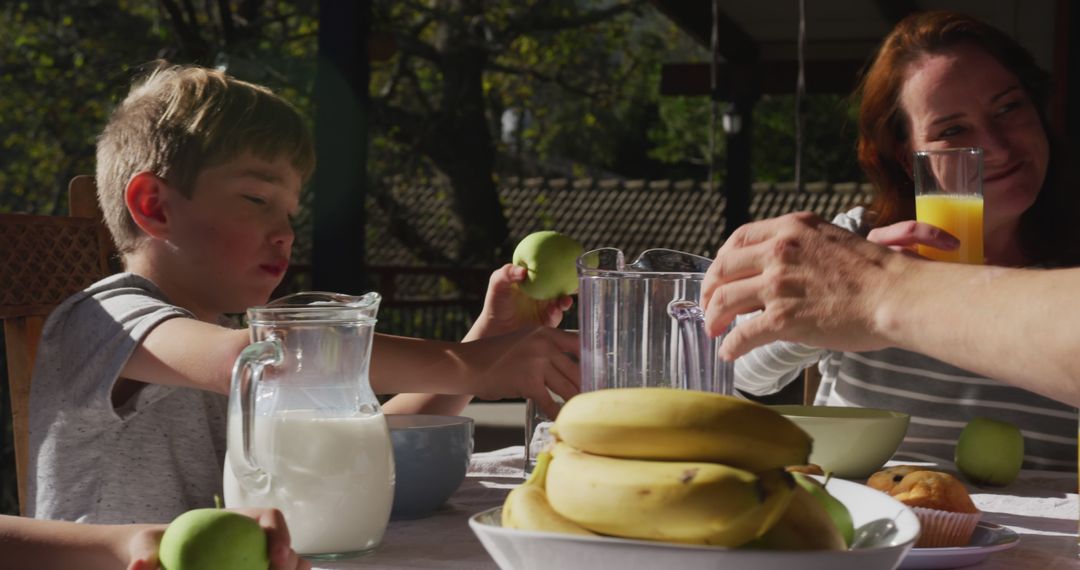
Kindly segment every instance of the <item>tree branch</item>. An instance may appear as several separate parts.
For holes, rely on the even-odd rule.
[[[234,46],[236,42],[235,28],[232,14],[230,9],[228,0],[217,0],[217,10],[223,31],[224,45],[228,47]]]
[[[428,60],[438,65],[441,61],[441,56],[436,49],[432,45],[417,39],[417,35],[395,32],[394,37],[398,47],[402,52]]]
[[[401,143],[416,147],[423,152],[427,149],[425,141],[430,129],[426,127],[435,122],[429,117],[421,116],[391,104],[381,98],[373,98],[369,100],[372,110],[370,117],[373,125],[386,129],[388,136]],[[386,127],[394,127],[392,130]]]
[[[194,55],[197,60],[205,55],[206,49],[206,43],[194,27],[195,21],[188,21],[179,7],[174,0],[159,0],[161,5],[165,10],[168,16],[168,21],[175,31],[180,41],[182,48],[190,55]]]
[[[520,68],[494,62],[488,62],[486,71],[516,75],[527,75],[539,80],[556,84],[572,93],[590,98],[600,96],[601,92],[591,90],[573,85],[568,82],[559,74],[553,76],[547,75],[531,68]]]
[[[627,12],[639,12],[648,0],[628,0],[627,2],[615,4],[604,8],[585,12],[569,17],[547,17],[534,9],[525,13],[519,18],[512,20],[505,30],[506,36],[502,38],[504,42],[518,36],[524,29],[533,32],[546,32],[580,28],[605,21]]]
[[[186,15],[188,24],[189,26],[193,27],[197,25],[197,17],[195,9],[190,0],[182,0],[184,11]]]

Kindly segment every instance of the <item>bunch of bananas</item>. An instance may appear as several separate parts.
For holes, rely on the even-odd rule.
[[[760,404],[718,394],[663,388],[607,389],[581,394],[566,402],[552,429],[559,441],[552,449],[541,454],[531,478],[508,495],[501,514],[503,527],[578,534],[598,534],[630,538],[733,547],[749,544],[765,548],[786,548],[786,534],[769,533],[778,523],[795,518],[779,528],[801,529],[809,511],[815,518],[820,514],[799,497],[804,492],[783,467],[807,463],[812,441],[807,434],[783,416]],[[807,548],[805,541],[795,548]]]

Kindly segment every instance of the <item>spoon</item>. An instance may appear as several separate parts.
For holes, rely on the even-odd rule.
[[[897,532],[898,529],[893,519],[884,518],[871,521],[861,526],[855,531],[854,538],[851,545],[851,549],[857,549],[870,548],[887,545],[888,541],[890,541]]]

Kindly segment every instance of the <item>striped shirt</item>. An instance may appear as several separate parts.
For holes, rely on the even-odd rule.
[[[803,368],[817,363],[823,378],[815,399],[815,405],[854,406],[889,409],[909,414],[912,418],[907,434],[896,455],[896,459],[952,463],[957,438],[966,423],[975,417],[987,417],[1007,421],[1019,427],[1025,439],[1025,468],[1077,471],[1077,409],[1029,391],[966,371],[922,354],[895,348],[858,353],[832,351],[786,342],[778,342],[758,348],[735,362],[735,387],[750,394],[763,395],[775,392],[799,376]],[[837,216],[833,223],[854,231],[862,230],[862,208]],[[746,314],[740,320],[754,317]]]

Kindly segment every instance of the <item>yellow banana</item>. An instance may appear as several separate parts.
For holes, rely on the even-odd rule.
[[[845,539],[820,501],[800,485],[795,488],[790,504],[778,521],[762,536],[748,545],[749,547],[776,550],[847,550],[847,545]]]
[[[554,511],[548,502],[545,490],[545,477],[551,457],[550,452],[542,452],[538,457],[534,471],[526,482],[511,491],[504,502],[501,521],[503,527],[526,530],[585,535],[594,534]]]
[[[783,513],[790,499],[794,483],[790,475],[779,468],[756,475],[747,471],[713,463],[648,461],[611,458],[588,454],[562,443],[556,445],[547,475],[546,489],[549,503],[557,513],[594,532],[622,537],[735,547],[762,535]]]
[[[715,462],[756,472],[780,467],[807,463],[812,441],[808,435],[791,421],[765,406],[746,400],[712,393],[666,388],[630,388],[601,390],[580,394],[569,400],[559,413],[553,430],[559,439],[583,451],[618,458]]]

